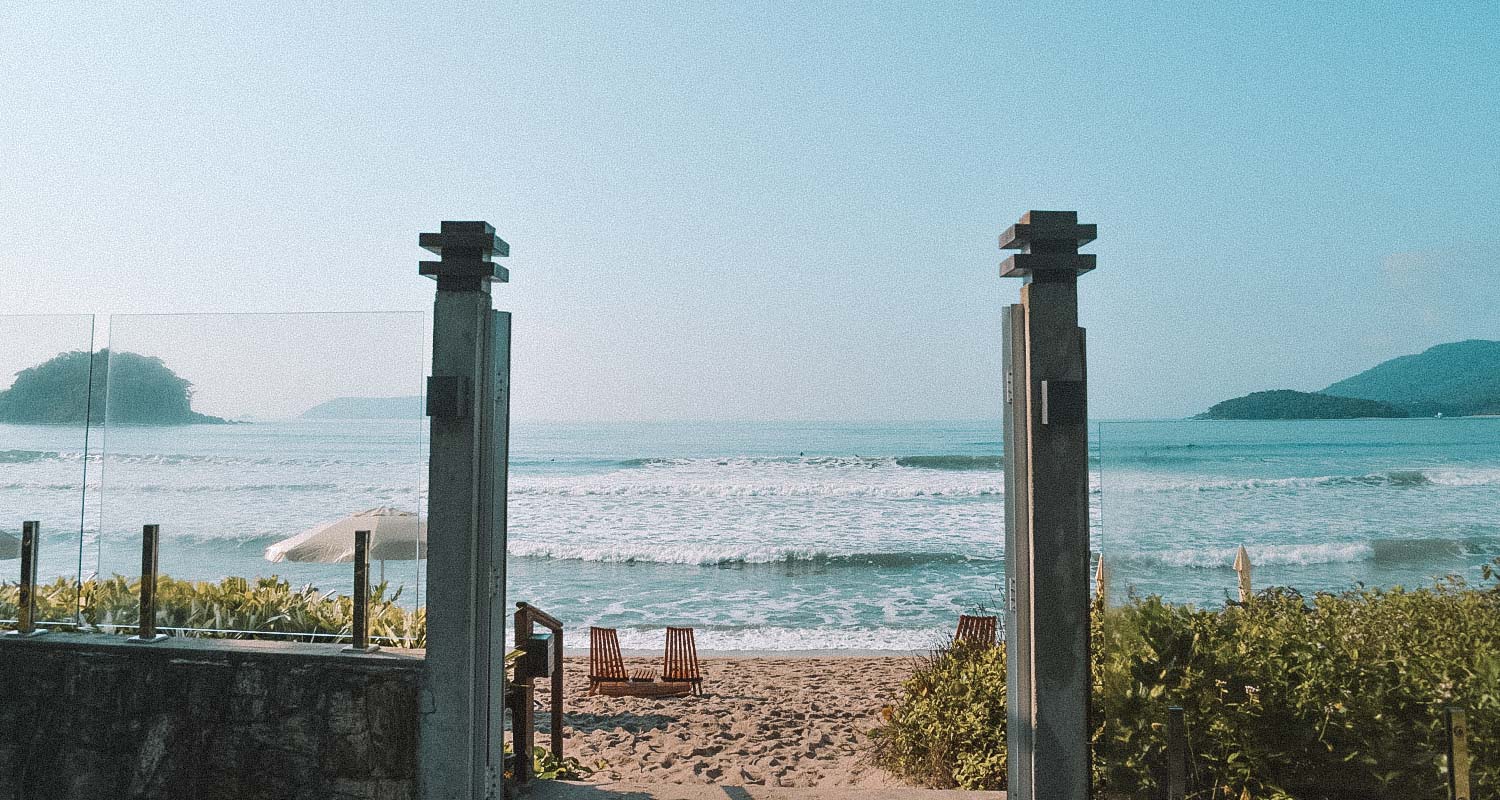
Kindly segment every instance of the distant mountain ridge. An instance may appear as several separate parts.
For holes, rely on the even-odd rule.
[[[1398,418],[1410,416],[1407,411],[1395,405],[1378,401],[1288,390],[1268,390],[1254,393],[1218,403],[1194,418],[1203,419],[1273,420],[1310,419]]]
[[[1464,416],[1482,414],[1500,414],[1500,341],[1475,339],[1438,345],[1418,354],[1394,358],[1349,378],[1336,382],[1322,391],[1328,395],[1381,401],[1406,408],[1414,415],[1430,416],[1441,413],[1447,416]]]
[[[1476,339],[1437,345],[1417,354],[1394,358],[1315,393],[1286,390],[1262,391],[1218,403],[1195,418],[1214,419],[1331,419],[1377,417],[1429,416],[1463,416],[1500,414],[1500,341]]]
[[[419,396],[400,397],[342,397],[327,401],[304,412],[301,416],[305,418],[328,419],[415,419],[423,416],[423,398]]]

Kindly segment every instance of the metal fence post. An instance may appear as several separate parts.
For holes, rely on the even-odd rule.
[[[18,600],[17,629],[6,634],[12,636],[38,636],[46,633],[46,629],[37,629],[36,624],[36,586],[40,537],[40,521],[24,521],[22,527],[22,535],[19,552],[21,572],[18,588]]]
[[[1006,506],[1007,645],[1012,675],[1008,697],[1020,699],[1009,720],[1008,736],[1013,800],[1083,800],[1089,796],[1091,778],[1088,715],[1090,685],[1089,636],[1091,610],[1087,404],[1084,331],[1077,324],[1077,277],[1095,267],[1095,256],[1077,251],[1096,237],[1096,225],[1079,224],[1076,211],[1030,211],[1001,235],[1000,248],[1023,250],[1002,263],[1001,277],[1022,277],[1021,302],[1006,309],[1007,393],[1005,434]]]
[[[139,603],[138,635],[126,639],[131,643],[152,643],[165,640],[169,636],[157,632],[156,627],[159,540],[160,526],[155,524],[145,524],[143,529],[140,594]]]
[[[1470,800],[1470,767],[1467,741],[1468,727],[1466,721],[1466,711],[1451,707],[1444,710],[1447,733],[1447,751],[1449,800]]]
[[[352,603],[353,616],[351,646],[344,648],[344,652],[356,652],[367,653],[379,651],[379,646],[370,643],[369,630],[369,598],[370,594],[369,573],[369,545],[371,532],[367,530],[355,530],[354,581]]]
[[[1167,800],[1183,800],[1186,794],[1187,762],[1187,746],[1184,713],[1183,707],[1168,707],[1166,759],[1167,765],[1166,796]]]

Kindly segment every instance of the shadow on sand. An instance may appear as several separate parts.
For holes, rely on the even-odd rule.
[[[621,730],[635,733],[664,728],[670,724],[678,721],[676,717],[663,714],[640,714],[629,712],[610,714],[580,713],[564,713],[564,726],[580,731]],[[539,714],[537,720],[539,730],[548,730],[551,722],[545,714]]]

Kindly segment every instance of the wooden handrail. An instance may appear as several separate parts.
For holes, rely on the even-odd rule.
[[[558,619],[523,601],[516,603],[518,609],[526,610],[534,622],[548,628],[554,632],[560,632],[563,628],[563,623]]]
[[[563,759],[563,695],[564,691],[563,636],[563,623],[555,617],[525,602],[518,602],[514,617],[516,646],[524,650],[529,643],[534,625],[540,624],[552,632],[550,715],[551,720],[550,749],[558,760]],[[514,773],[518,783],[527,783],[532,776],[532,753],[535,722],[532,704],[534,678],[528,676],[517,682],[514,704],[512,708],[512,730],[513,748],[516,758]]]

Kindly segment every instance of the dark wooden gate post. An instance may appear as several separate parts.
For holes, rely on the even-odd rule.
[[[443,221],[440,232],[420,234],[419,245],[441,257],[439,261],[421,261],[419,272],[438,281],[434,312],[432,376],[428,379],[426,407],[431,420],[428,516],[428,634],[421,723],[420,780],[422,800],[478,800],[498,796],[503,765],[504,597],[509,400],[510,314],[492,309],[491,283],[508,280],[507,270],[491,261],[510,252],[488,223]]]
[[[1089,641],[1090,583],[1089,567],[1087,406],[1084,331],[1077,324],[1077,276],[1095,267],[1095,255],[1078,253],[1079,246],[1095,240],[1096,226],[1079,224],[1076,212],[1030,211],[1000,237],[1000,248],[1022,250],[1002,263],[1001,277],[1022,277],[1021,302],[1006,309],[1004,324],[1007,614],[1009,783],[1012,800],[1084,800],[1090,792],[1090,758],[1087,714],[1090,686]]]

